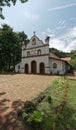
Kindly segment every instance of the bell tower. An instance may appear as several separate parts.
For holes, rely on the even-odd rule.
[[[50,37],[48,35],[45,40],[45,44],[46,44],[50,45],[49,44]]]

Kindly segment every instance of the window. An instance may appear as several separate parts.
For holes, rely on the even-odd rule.
[[[55,63],[53,63],[53,68],[57,68],[57,64]]]
[[[32,45],[36,45],[36,39],[34,37],[32,40]]]
[[[30,51],[27,51],[27,56],[30,56]]]
[[[39,49],[37,53],[39,55],[41,55],[41,49]]]

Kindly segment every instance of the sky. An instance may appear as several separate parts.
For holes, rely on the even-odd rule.
[[[53,47],[60,50],[65,52],[69,52],[76,49],[76,0],[28,0],[28,2],[21,4],[18,0],[15,6],[8,7],[4,7],[3,9],[3,13],[5,17],[5,20],[1,20],[0,18],[0,25],[6,23],[12,27],[16,32],[20,32],[24,31],[27,35],[29,39],[30,39],[33,34],[34,31],[36,31],[36,34],[39,38],[40,39],[44,41],[44,38],[45,40],[46,36],[50,36],[50,40],[49,45],[51,47]]]

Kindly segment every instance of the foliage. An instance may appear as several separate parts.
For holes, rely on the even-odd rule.
[[[48,95],[47,98],[49,105],[51,103],[52,99],[50,95]]]
[[[15,65],[18,61],[19,63],[21,59],[21,44],[20,39],[17,33],[13,31],[13,29],[9,26],[6,24],[2,25],[2,28],[0,28],[0,72],[9,72],[14,71]],[[27,42],[27,38],[25,41]],[[26,38],[26,35],[25,36]]]
[[[39,95],[37,99],[38,104],[39,103],[42,102],[42,101],[45,97],[45,95]]]
[[[63,77],[61,78],[56,79],[58,80],[53,81],[53,82],[44,92],[39,95],[37,99],[33,100],[31,104],[34,102],[35,105],[37,105],[35,110],[34,108],[32,112],[29,111],[27,114],[25,108],[22,110],[24,110],[22,116],[23,114],[23,118],[25,125],[29,126],[28,127],[28,130],[29,130],[30,127],[30,130],[48,130],[52,129],[53,125],[53,124],[56,120],[56,130],[75,130],[76,128],[76,90],[75,92],[76,88],[76,80],[68,79],[64,79]],[[64,103],[65,103],[64,107],[63,108],[62,107],[62,102],[64,98],[65,86],[67,84],[67,80],[69,85],[68,87],[66,93],[67,91],[67,98],[66,98]],[[39,97],[43,97],[44,94],[45,98],[39,102],[38,101]],[[52,102],[51,101],[51,98],[53,102],[51,106],[48,101]],[[62,110],[60,114],[58,115],[59,110],[61,110],[61,107],[62,109]],[[36,103],[38,104],[35,104]]]
[[[33,122],[40,123],[42,121],[44,114],[43,112],[39,111],[38,112],[37,110],[33,112],[28,120],[30,121],[28,122]]]
[[[14,5],[15,5],[17,1],[18,0],[0,0],[0,18],[3,19],[4,19],[4,17],[2,13],[3,7],[7,6],[10,7],[12,3]],[[20,0],[22,4],[23,3],[29,1],[27,0]]]
[[[63,127],[63,129],[69,129],[73,130],[71,129],[76,129],[76,111],[71,108],[70,108],[66,106],[63,110],[61,114],[60,114],[58,119],[58,123],[57,127],[60,127],[60,123]]]
[[[27,36],[24,32],[24,31],[20,32],[18,34],[19,39],[22,45],[23,42],[26,46],[29,42],[29,40]]]
[[[43,112],[37,110],[35,111],[29,116],[28,120],[27,120],[30,125],[31,129],[34,130],[39,130],[41,128],[41,124],[43,120],[44,114]]]
[[[28,117],[28,114],[25,112],[22,113],[22,118],[25,119]]]
[[[36,109],[36,105],[32,102],[28,101],[26,101],[24,105],[24,109],[22,110],[18,110],[17,115],[18,113],[18,118],[24,122],[25,124],[25,126],[26,124],[28,128],[31,127],[31,129],[35,130],[39,128],[41,123],[42,123],[43,118],[44,114],[43,112]]]
[[[26,101],[24,105],[24,106],[26,113],[32,113],[35,109],[36,111],[36,104],[34,104],[34,103],[30,101]]]
[[[70,55],[70,53],[63,52],[54,48],[50,48],[50,52],[52,52],[58,56],[62,58],[66,57]]]
[[[72,58],[71,63],[70,63],[72,67],[76,70],[76,50],[72,50],[70,54],[71,58]]]

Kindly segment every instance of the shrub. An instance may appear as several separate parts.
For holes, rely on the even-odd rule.
[[[35,109],[36,111],[36,104],[34,104],[34,103],[30,101],[26,101],[24,105],[25,111],[27,113],[32,113]]]
[[[17,112],[18,118],[21,120],[23,120],[22,115],[23,111],[19,109]]]
[[[28,116],[29,115],[25,112],[22,113],[22,118],[26,120]]]
[[[45,95],[41,95],[37,98],[37,102],[39,103],[43,102],[42,101],[45,97]]]
[[[44,114],[43,112],[39,111],[35,111],[29,116],[28,121],[30,124],[32,129],[35,130],[39,130],[41,128],[41,124],[43,120]]]
[[[50,95],[48,95],[47,98],[49,105],[52,101],[52,99]]]

